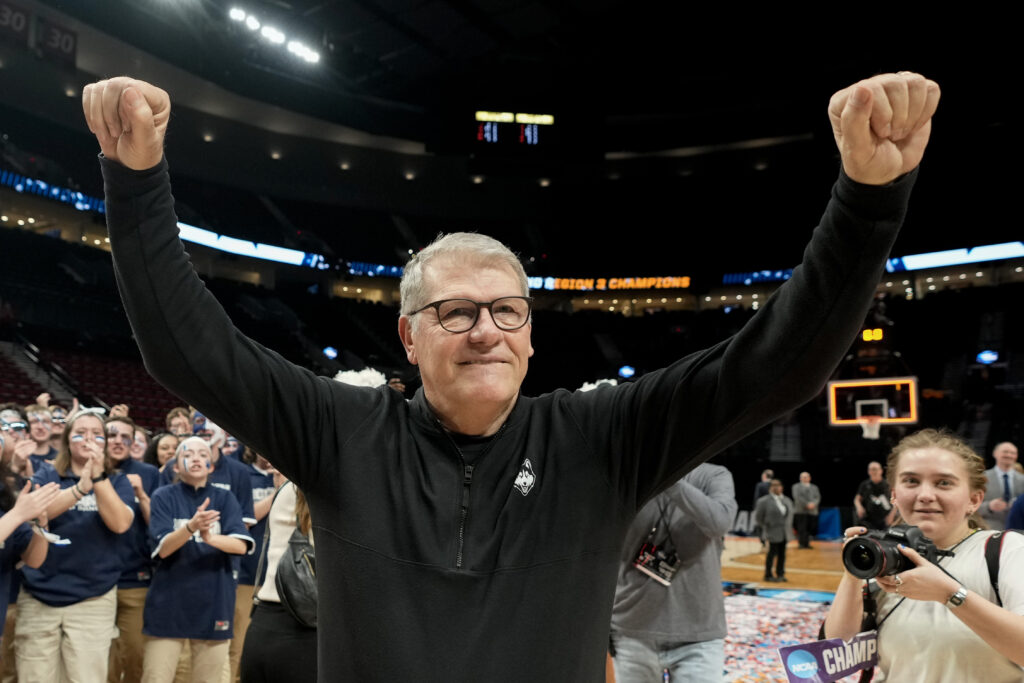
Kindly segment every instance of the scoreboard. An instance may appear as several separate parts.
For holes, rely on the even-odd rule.
[[[485,111],[479,110],[474,113],[472,134],[470,146],[474,154],[484,156],[547,156],[557,148],[557,132],[554,115],[503,111]]]

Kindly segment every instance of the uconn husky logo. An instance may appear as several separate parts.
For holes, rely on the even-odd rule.
[[[514,484],[514,488],[520,492],[525,497],[534,486],[536,479],[531,462],[528,458],[525,459],[515,480]]]

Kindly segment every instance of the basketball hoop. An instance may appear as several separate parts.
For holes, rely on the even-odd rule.
[[[881,420],[881,416],[865,416],[858,421],[862,429],[862,437],[865,439],[878,440],[880,435]]]

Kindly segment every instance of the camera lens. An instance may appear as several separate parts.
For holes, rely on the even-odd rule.
[[[849,541],[843,549],[843,564],[853,576],[863,579],[873,578],[878,575],[884,566],[885,562],[884,552],[875,539],[860,538]]]

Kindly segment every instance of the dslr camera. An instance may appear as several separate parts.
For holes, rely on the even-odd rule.
[[[896,525],[884,531],[872,530],[847,542],[842,550],[842,558],[844,566],[853,576],[864,579],[893,575],[914,568],[914,563],[899,552],[898,545],[903,545],[912,549],[934,564],[941,556],[953,556],[952,552],[940,550],[918,527],[909,525]]]

